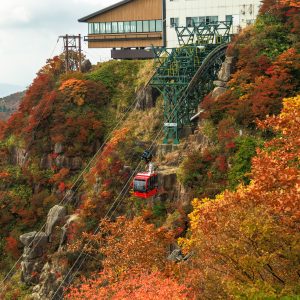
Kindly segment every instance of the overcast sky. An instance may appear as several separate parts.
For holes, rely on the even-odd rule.
[[[45,63],[48,58],[53,54],[61,53],[63,45],[61,40],[57,45],[57,39],[59,35],[70,34],[78,34],[87,35],[87,23],[78,23],[78,19],[114,3],[118,2],[118,0],[0,0],[0,63],[1,67],[0,76],[0,84],[3,83],[26,87],[31,83],[36,73]],[[93,62],[108,59],[110,52],[97,49],[88,49],[85,41],[83,47],[85,55]]]

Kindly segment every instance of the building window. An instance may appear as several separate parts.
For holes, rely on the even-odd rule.
[[[91,34],[93,33],[93,23],[89,23],[88,26],[88,33]]]
[[[156,20],[156,32],[162,31],[162,20]]]
[[[209,25],[210,24],[214,24],[218,23],[218,16],[211,16],[206,18],[208,18]]]
[[[137,26],[136,26],[138,34],[139,33],[143,32],[143,22],[141,21],[137,21]]]
[[[202,16],[198,17],[187,17],[186,20],[186,26],[188,27],[201,26],[209,24],[216,24],[218,21],[218,16]]]
[[[124,22],[124,32],[126,33],[130,32],[130,22]]]
[[[94,32],[96,33],[100,33],[100,30],[99,32],[100,29],[100,25],[99,27],[100,24],[99,23],[95,23],[94,26]]]
[[[149,32],[149,21],[143,21],[143,32]]]
[[[116,22],[112,22],[112,28],[111,26],[112,30],[112,33],[118,33],[118,23]]]
[[[130,24],[131,32],[137,32],[137,22],[135,21],[131,21]]]
[[[156,24],[155,20],[151,20],[150,23],[150,30],[148,31],[152,32],[155,32],[156,30]]]
[[[148,32],[161,32],[162,30],[162,20],[147,20],[143,21],[136,21],[114,22],[109,22],[93,23],[89,23],[88,26],[88,33],[91,34],[109,34],[126,33],[130,33],[130,32],[134,33],[139,32],[137,33]]]
[[[198,20],[202,17],[192,17],[191,20],[192,26],[197,26],[201,25],[198,23],[202,22]]]
[[[179,18],[170,18],[170,26],[173,27],[178,27],[179,25]]]
[[[112,25],[111,27],[111,22],[106,22],[106,33],[111,33],[111,29]]]
[[[233,20],[233,16],[231,15],[226,15],[226,20],[225,18],[226,22],[231,22],[231,24]]]
[[[123,33],[124,31],[124,22],[118,22],[118,33]]]

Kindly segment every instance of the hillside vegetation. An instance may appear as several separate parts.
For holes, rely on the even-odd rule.
[[[10,95],[6,97],[0,98],[0,120],[6,120],[17,110],[22,99],[25,93],[26,92],[19,92]]]
[[[299,179],[300,119],[300,6],[297,1],[264,0],[259,17],[254,24],[241,32],[229,46],[227,55],[236,57],[236,67],[225,93],[217,98],[207,95],[201,104],[203,110],[198,130],[208,143],[200,149],[189,146],[182,150],[182,156],[179,160],[172,153],[167,157],[177,171],[178,184],[191,194],[190,205],[185,205],[178,199],[174,202],[167,200],[144,201],[127,193],[114,211],[113,219],[106,219],[107,213],[140,161],[140,154],[158,140],[162,122],[162,102],[159,98],[155,106],[145,111],[133,110],[127,116],[126,111],[134,102],[138,90],[146,84],[153,71],[152,63],[143,61],[111,61],[97,65],[88,73],[63,73],[64,57],[56,57],[48,61],[26,92],[19,109],[8,121],[0,123],[0,238],[1,272],[3,277],[21,254],[22,248],[19,237],[22,233],[40,229],[50,208],[63,200],[69,214],[77,217],[68,229],[65,244],[57,254],[55,247],[50,245],[44,261],[57,261],[65,273],[56,272],[56,276],[60,281],[82,251],[87,258],[80,273],[65,292],[65,299],[296,299],[300,296],[300,183]],[[0,295],[4,299],[30,299],[31,289],[21,283],[17,271]],[[178,245],[186,258],[176,262],[167,259],[170,246]],[[87,165],[105,140],[106,144],[90,165]],[[126,115],[126,119],[110,134],[117,124]],[[86,166],[84,176],[77,179]],[[58,237],[52,236],[53,245]],[[101,231],[94,232],[99,224]],[[35,278],[39,274],[32,274],[33,283]],[[158,160],[162,165],[166,159]]]

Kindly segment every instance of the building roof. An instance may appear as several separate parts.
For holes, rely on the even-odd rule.
[[[86,22],[90,19],[94,17],[102,14],[113,9],[128,3],[134,0],[124,0],[119,2],[118,2],[110,6],[98,11],[87,16],[79,19],[78,21],[81,22]]]

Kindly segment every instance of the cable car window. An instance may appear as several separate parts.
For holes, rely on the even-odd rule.
[[[146,182],[145,180],[135,179],[134,182],[134,191],[142,192],[146,192]]]
[[[149,190],[152,190],[153,188],[153,177],[150,177],[149,180]]]

